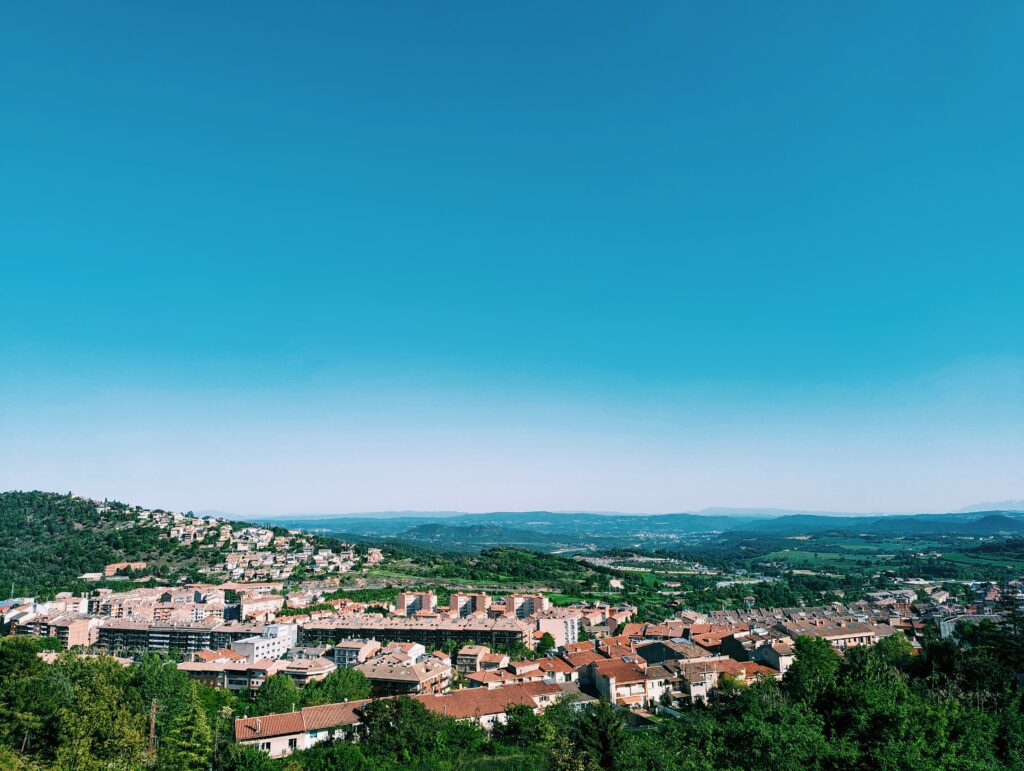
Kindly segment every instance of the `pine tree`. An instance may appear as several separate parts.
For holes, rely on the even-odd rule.
[[[205,768],[212,749],[212,734],[206,713],[199,698],[195,684],[191,683],[188,695],[180,711],[171,718],[169,732],[160,740],[159,753],[160,768],[188,770]]]

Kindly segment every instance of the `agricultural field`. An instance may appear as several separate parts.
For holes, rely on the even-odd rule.
[[[1000,569],[1009,567],[1015,570],[1024,570],[1024,559],[1014,559],[998,554],[991,555],[976,553],[971,554],[960,552],[944,553],[941,559],[954,563],[971,566],[982,566]]]

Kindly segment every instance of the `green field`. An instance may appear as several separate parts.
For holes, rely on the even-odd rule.
[[[1024,570],[1024,560],[1012,559],[998,555],[987,556],[979,554],[967,554],[960,552],[944,553],[941,559],[959,564],[968,565],[976,565],[997,568],[1001,568],[1010,567],[1016,570]]]

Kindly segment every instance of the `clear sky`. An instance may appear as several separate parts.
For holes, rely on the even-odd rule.
[[[712,506],[767,506],[856,511],[948,510],[979,501],[1024,497],[1024,5],[1018,3],[587,3],[6,3],[0,19],[0,488],[66,490],[166,507],[269,514],[397,509],[563,509],[677,511]]]

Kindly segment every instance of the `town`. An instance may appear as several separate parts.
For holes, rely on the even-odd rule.
[[[401,592],[394,603],[369,605],[348,599],[325,600],[328,589],[315,582],[288,587],[282,582],[239,582],[131,589],[119,592],[104,588],[80,595],[64,592],[45,602],[21,597],[0,602],[6,634],[55,638],[63,649],[86,655],[110,655],[127,665],[148,652],[176,657],[178,669],[203,685],[252,697],[270,677],[285,676],[301,691],[341,668],[362,673],[371,686],[371,699],[326,707],[308,707],[286,714],[236,718],[234,739],[279,758],[329,738],[352,736],[363,706],[372,699],[408,695],[438,714],[474,721],[487,730],[507,720],[508,707],[523,704],[538,712],[565,699],[581,707],[600,699],[644,719],[677,714],[681,704],[711,701],[720,687],[782,678],[794,661],[796,639],[819,637],[840,653],[902,633],[916,653],[928,633],[947,639],[960,624],[997,620],[1000,602],[1024,600],[1020,582],[973,584],[974,602],[961,606],[936,584],[911,579],[856,603],[788,608],[746,608],[703,613],[683,609],[658,622],[635,622],[636,608],[627,604],[577,603],[559,608],[541,594],[452,593],[444,605],[434,592]],[[272,539],[267,530],[243,528],[236,537],[215,524],[199,525],[166,516],[161,519],[177,537],[199,537],[204,531],[242,546],[241,554],[284,554],[316,569],[338,558],[311,551],[298,533]],[[141,562],[107,565],[103,575],[146,571]],[[341,564],[351,567],[355,555],[345,551]],[[280,615],[285,608],[300,610],[295,615]]]

